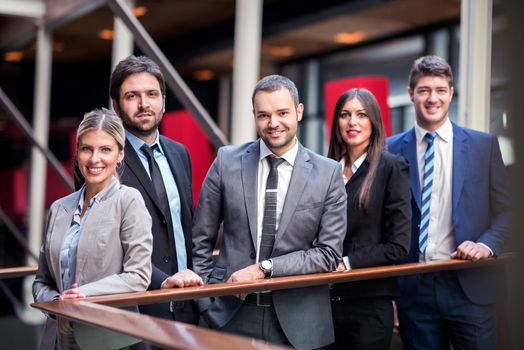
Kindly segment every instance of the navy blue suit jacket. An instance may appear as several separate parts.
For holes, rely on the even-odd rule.
[[[510,232],[511,216],[507,174],[503,163],[497,138],[493,135],[460,127],[453,123],[453,159],[452,182],[452,219],[457,247],[466,240],[485,244],[491,248],[496,256],[502,252],[504,243]],[[421,215],[420,209],[421,193],[416,151],[416,138],[414,128],[406,132],[391,137],[388,141],[388,150],[392,153],[403,155],[410,165],[410,178],[412,197],[412,239],[408,262],[418,261],[418,240]],[[497,268],[463,269],[457,272],[459,282],[465,294],[474,304],[490,304],[496,302],[500,274]],[[399,307],[410,305],[417,293],[418,276],[411,276],[400,279],[402,297],[399,301]]]

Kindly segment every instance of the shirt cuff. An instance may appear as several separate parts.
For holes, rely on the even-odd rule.
[[[344,272],[345,270],[346,272],[351,270],[351,266],[349,261],[349,257],[347,256],[343,256],[342,262],[343,262],[345,268]]]
[[[489,257],[493,257],[494,255],[494,254],[491,248],[485,244],[481,242],[478,242],[480,243],[476,243],[483,246],[488,249],[490,253]]]

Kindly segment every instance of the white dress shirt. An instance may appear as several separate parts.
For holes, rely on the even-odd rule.
[[[260,154],[258,166],[257,209],[257,240],[256,261],[259,261],[259,253],[262,234],[262,227],[264,214],[265,194],[267,180],[270,170],[268,162],[265,158],[269,155],[273,154],[266,145],[263,140],[260,140]],[[277,208],[276,209],[276,229],[278,229],[280,219],[285,199],[289,186],[293,170],[293,167],[297,156],[299,143],[295,137],[295,145],[288,151],[280,157],[285,160],[278,168]]]
[[[455,242],[454,227],[452,221],[452,183],[453,161],[453,131],[451,121],[448,119],[440,128],[435,131],[437,135],[434,140],[434,160],[433,181],[431,198],[427,248],[425,254],[421,254],[420,261],[443,260],[449,260],[451,253],[455,251],[456,246]],[[424,157],[427,147],[427,143],[424,138],[425,135],[428,131],[415,124],[415,129],[417,144],[417,154],[420,188],[422,188],[424,163]]]
[[[366,152],[354,161],[351,167],[352,174],[355,174],[359,168],[363,163],[365,160],[367,156],[367,152]],[[345,186],[349,180],[350,179],[346,177],[344,173],[344,169],[346,164],[346,158],[344,155],[339,162],[341,164],[342,172],[344,182]]]

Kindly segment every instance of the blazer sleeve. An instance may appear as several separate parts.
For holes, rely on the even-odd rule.
[[[140,194],[136,189],[129,188],[119,197],[122,201],[122,209],[120,225],[120,238],[123,251],[124,250],[122,272],[118,274],[114,274],[92,282],[83,285],[79,287],[80,291],[88,296],[142,291],[146,290],[150,282],[152,269],[151,257],[152,251],[152,220],[145,206],[143,199]]]
[[[498,255],[502,252],[504,243],[510,235],[512,218],[511,207],[511,200],[509,192],[509,182],[506,170],[503,162],[497,137],[491,134],[491,141],[490,166],[489,172],[490,180],[489,196],[491,215],[492,216],[491,225],[480,237],[476,243],[482,243],[491,248],[494,254]]]
[[[381,208],[383,221],[380,225],[383,231],[379,233],[381,238],[380,243],[361,247],[350,252],[349,256],[349,260],[352,267],[364,267],[393,264],[401,262],[407,255],[409,251],[411,240],[411,198],[409,170],[409,166],[405,160],[399,156],[389,157],[386,162],[385,189],[383,207]],[[371,212],[367,215],[373,215]]]
[[[47,245],[49,241],[49,237],[50,233],[48,231],[50,227],[50,223],[54,215],[54,206],[52,206],[48,213],[44,232],[46,233],[45,239],[40,249],[38,267],[35,279],[32,285],[32,293],[35,302],[41,302],[59,299],[60,294],[48,262],[47,249]]]
[[[201,190],[195,215],[193,222],[193,228],[192,232],[193,236],[193,268],[194,272],[201,276],[206,284],[213,269],[212,253],[217,241],[219,228],[223,218],[222,197],[223,196],[220,184],[221,180],[220,176],[220,166],[222,155],[222,150],[220,149],[214,161],[209,170]]]
[[[318,230],[317,237],[313,242],[311,248],[304,250],[299,250],[273,258],[273,277],[334,271],[341,260],[342,252],[342,244],[346,233],[347,217],[346,219],[347,201],[347,196],[345,190],[342,176],[338,164],[331,168],[331,175],[328,180],[329,184],[324,203],[324,207],[321,216]],[[300,231],[293,234],[299,235]]]

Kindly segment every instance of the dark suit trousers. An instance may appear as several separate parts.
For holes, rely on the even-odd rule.
[[[229,322],[223,327],[220,330],[225,332],[237,334],[278,344],[284,344],[290,346],[290,344],[281,327],[276,314],[275,310],[273,306],[268,307],[258,306],[255,303],[244,301],[240,308]]]
[[[450,343],[454,350],[474,350],[483,349],[490,350],[497,349],[496,324],[495,305],[478,305],[471,302],[464,294],[454,271],[447,272],[429,273],[420,276],[420,281],[417,291],[416,299],[410,306],[399,308],[398,312],[400,325],[400,333],[406,350],[415,349],[424,349],[433,350],[450,349]]]
[[[339,297],[332,294],[332,309],[335,334],[335,342],[329,349],[376,350],[389,350],[391,343],[393,327],[393,318],[392,297],[349,298]]]

